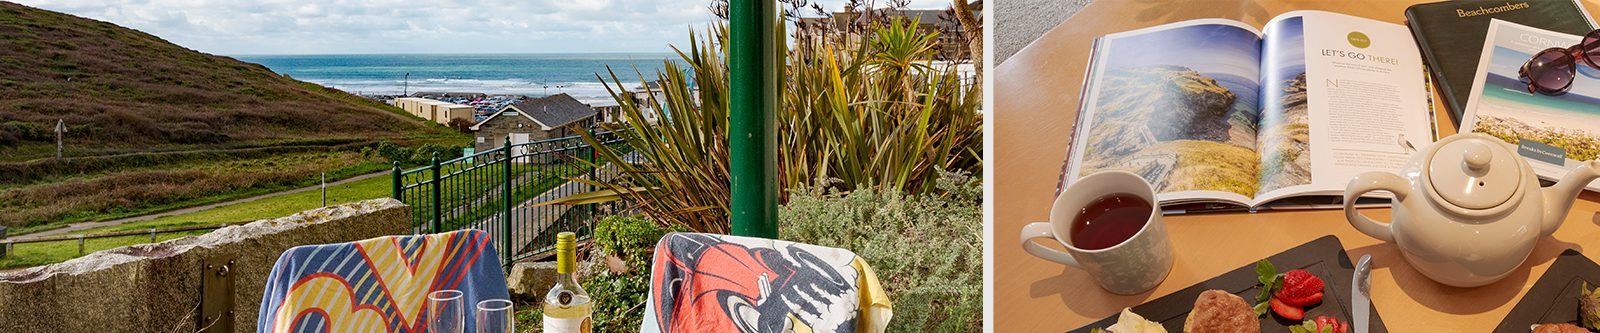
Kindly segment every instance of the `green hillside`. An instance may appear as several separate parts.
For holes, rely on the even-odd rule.
[[[278,75],[263,66],[190,50],[145,33],[103,22],[0,1],[0,226],[11,227],[11,235],[63,226],[73,222],[106,220],[252,196],[315,184],[325,172],[329,181],[388,169],[391,161],[368,149],[385,140],[402,146],[383,151],[452,152],[470,142],[468,135],[406,114],[399,109],[353,95]],[[54,128],[59,118],[67,124],[65,158],[55,159]]]
[[[53,128],[57,119],[64,119],[69,129],[69,155],[83,156],[202,147],[226,147],[299,140],[341,138],[397,138],[430,133],[447,133],[445,128],[402,114],[396,109],[355,96],[278,75],[263,66],[187,49],[145,33],[103,22],[0,1],[0,148],[6,162],[53,156]]]

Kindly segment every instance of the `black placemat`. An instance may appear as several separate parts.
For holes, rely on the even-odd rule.
[[[1600,279],[1600,266],[1577,251],[1569,249],[1559,255],[1556,260],[1537,281],[1497,327],[1494,332],[1529,332],[1532,324],[1545,323],[1568,323],[1579,324],[1579,302],[1580,288],[1585,281],[1594,289]]]
[[[1266,258],[1281,272],[1293,269],[1304,269],[1323,280],[1327,289],[1322,303],[1306,309],[1305,320],[1325,315],[1349,322],[1351,317],[1351,285],[1354,265],[1336,236],[1326,236]],[[1258,278],[1254,270],[1255,261],[1247,265],[1160,298],[1132,307],[1133,312],[1150,320],[1161,323],[1169,332],[1181,332],[1186,318],[1199,294],[1207,290],[1218,289],[1238,295],[1253,305],[1260,288]],[[1291,325],[1299,325],[1300,321],[1289,321],[1269,313],[1261,318],[1262,332],[1284,332]],[[1106,318],[1069,332],[1088,332],[1093,328],[1105,328],[1116,323],[1118,315],[1114,314]],[[1370,332],[1379,333],[1388,332],[1375,308],[1372,308],[1369,326]]]

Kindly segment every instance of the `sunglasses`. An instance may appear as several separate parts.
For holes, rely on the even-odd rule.
[[[1520,80],[1527,84],[1528,92],[1548,95],[1560,95],[1566,93],[1571,87],[1572,83],[1576,76],[1577,66],[1579,62],[1592,68],[1600,69],[1600,30],[1595,30],[1585,35],[1580,44],[1565,48],[1551,48],[1538,52],[1520,68],[1519,73]]]

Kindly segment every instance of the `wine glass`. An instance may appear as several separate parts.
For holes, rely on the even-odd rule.
[[[477,303],[476,308],[476,327],[477,333],[515,333],[513,314],[513,304],[510,300],[504,299],[488,299]]]
[[[428,333],[464,333],[464,302],[463,293],[458,290],[441,290],[428,293],[428,318],[429,322]]]

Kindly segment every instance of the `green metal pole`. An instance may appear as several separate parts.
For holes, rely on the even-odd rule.
[[[501,245],[503,266],[509,271],[510,266],[512,262],[512,224],[511,220],[512,216],[513,200],[512,194],[511,147],[511,142],[509,136],[505,139],[504,150],[502,153],[503,158],[501,162],[502,168],[502,200],[503,198],[501,235],[502,241]]]
[[[773,0],[735,0],[730,3],[730,109],[730,151],[731,192],[730,214],[733,235],[773,238],[777,238],[777,159],[775,127],[778,103],[780,66],[778,62],[779,44],[777,40],[777,2]]]
[[[431,227],[433,233],[438,233],[443,231],[442,214],[440,200],[441,202],[440,183],[440,162],[436,152],[431,158],[431,167],[430,167],[432,178],[430,183],[431,191],[431,214],[432,220]]]

